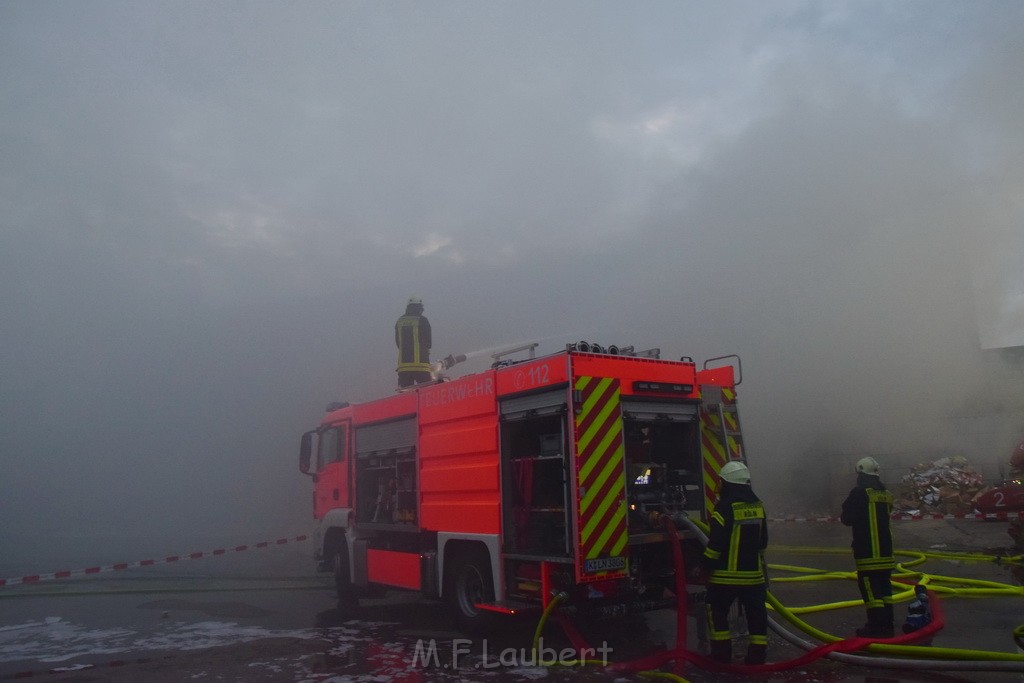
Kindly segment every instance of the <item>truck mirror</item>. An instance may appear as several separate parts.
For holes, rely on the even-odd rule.
[[[311,431],[303,434],[300,443],[300,447],[299,468],[301,472],[308,475],[313,475],[310,471],[312,448],[312,437],[315,432]]]

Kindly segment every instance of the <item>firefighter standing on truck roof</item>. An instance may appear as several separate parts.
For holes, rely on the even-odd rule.
[[[742,462],[732,461],[725,464],[720,471],[722,486],[721,496],[711,517],[709,538],[703,559],[703,568],[709,574],[706,599],[710,631],[711,658],[722,663],[732,663],[732,644],[728,616],[731,605],[738,599],[745,612],[749,631],[749,640],[745,663],[749,665],[762,664],[766,661],[767,633],[766,586],[763,553],[767,545],[767,527],[764,506],[751,489],[749,469]]]
[[[429,382],[432,378],[429,357],[429,352],[432,344],[430,323],[423,315],[423,304],[421,299],[414,297],[409,299],[405,314],[399,318],[395,325],[395,341],[398,348],[398,361],[397,370],[399,387],[409,387],[416,383]]]
[[[843,524],[852,527],[852,546],[857,572],[858,587],[866,607],[868,620],[865,626],[856,630],[856,636],[870,638],[891,638],[894,634],[894,611],[892,597],[891,574],[895,566],[890,520],[894,498],[881,481],[879,476],[880,466],[874,458],[866,457],[858,461],[856,468],[858,475],[857,484],[850,492],[842,507],[841,520]]]

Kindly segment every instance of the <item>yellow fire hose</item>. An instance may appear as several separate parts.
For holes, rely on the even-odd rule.
[[[872,652],[920,659],[925,669],[938,664],[927,660],[952,660],[953,664],[972,662],[992,665],[992,670],[1024,670],[1024,654],[928,646],[897,645],[874,643],[866,648]],[[991,581],[934,575],[905,571],[906,567],[924,563],[930,555],[939,558],[940,554],[918,551],[901,551],[895,553],[915,558],[909,562],[901,563],[897,566],[904,571],[895,575],[918,577],[933,590],[952,594],[958,597],[1024,595],[1024,588]],[[842,639],[817,629],[798,618],[793,610],[788,609],[769,592],[768,601],[771,607],[801,631],[823,642],[835,642]],[[981,561],[997,561],[996,556],[967,553],[942,553],[943,560],[953,555],[957,558]],[[799,569],[811,575],[794,579],[813,580],[821,576],[833,579],[838,572],[827,572],[806,568]],[[785,549],[825,554],[847,553],[844,549],[826,548],[801,548],[785,547]],[[872,659],[856,655],[832,653],[830,657],[844,661]],[[699,530],[706,544],[707,526],[696,520],[688,520],[694,530]],[[957,588],[936,586],[937,581],[972,586],[976,588]],[[906,660],[878,661],[879,666],[906,664]],[[894,599],[905,599],[914,594],[912,589],[894,595]],[[1022,556],[998,559],[1003,562],[1019,562]],[[834,603],[827,608],[836,608],[843,603]],[[859,601],[845,601],[856,605],[863,604]],[[849,572],[850,579],[855,576],[855,572]],[[1004,663],[1016,668],[1005,668]],[[773,582],[783,580],[774,578]],[[771,622],[777,631],[777,625]]]
[[[849,663],[891,667],[948,670],[1024,671],[1024,654],[957,648],[873,643],[865,648],[872,653],[901,657],[897,659],[844,653],[831,653],[829,657]],[[931,558],[938,559],[1005,563],[1020,562],[1022,556],[1005,557],[978,553],[954,553],[901,550],[895,553],[909,559],[899,564],[893,578],[908,579],[928,586],[931,591],[952,597],[1024,597],[1024,587],[987,580],[953,577],[908,570],[908,567],[920,565]],[[815,628],[796,615],[863,605],[862,600],[849,600],[799,607],[786,607],[769,591],[767,598],[770,608],[802,632],[826,644],[844,639]],[[772,578],[773,582],[797,582],[856,579],[856,572],[832,571],[794,565],[768,564],[769,569],[794,573],[802,576]],[[567,596],[559,594],[547,606],[535,630],[533,648],[536,653],[540,635],[550,615]],[[772,549],[812,554],[847,554],[845,549],[780,546]],[[914,597],[914,589],[903,582],[894,581],[894,602],[906,601]],[[797,640],[772,620],[771,625],[789,641],[811,650],[813,643]],[[675,681],[686,680],[674,674],[657,671],[645,671],[638,674],[650,678],[668,678]],[[1024,624],[1013,631],[1014,641],[1024,650]],[[688,520],[703,539],[706,544],[706,526],[693,520]],[[580,661],[567,664],[606,664],[603,662]]]

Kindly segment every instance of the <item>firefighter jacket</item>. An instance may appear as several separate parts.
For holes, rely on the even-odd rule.
[[[395,325],[395,340],[398,347],[398,372],[413,371],[430,372],[429,353],[432,344],[430,323],[425,316],[412,314],[408,313],[399,318]]]
[[[858,571],[890,570],[895,567],[890,519],[894,498],[877,476],[873,475],[859,474],[857,486],[852,489],[842,506],[841,520],[843,524],[852,527],[853,540],[851,546]]]
[[[741,485],[725,483],[722,495],[711,516],[709,539],[704,554],[703,566],[710,574],[708,581],[712,584],[744,586],[763,584],[765,580],[763,552],[767,545],[767,527],[764,507],[749,485]]]

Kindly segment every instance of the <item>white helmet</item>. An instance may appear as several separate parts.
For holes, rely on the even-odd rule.
[[[723,465],[719,473],[722,480],[731,483],[749,485],[751,481],[749,471],[746,465],[738,461],[731,461]]]
[[[870,475],[878,475],[880,470],[879,463],[872,457],[866,457],[859,460],[856,465],[856,470],[858,473],[862,473]]]
[[[407,301],[408,305],[422,305],[422,301],[420,298],[416,297],[412,297]]]

